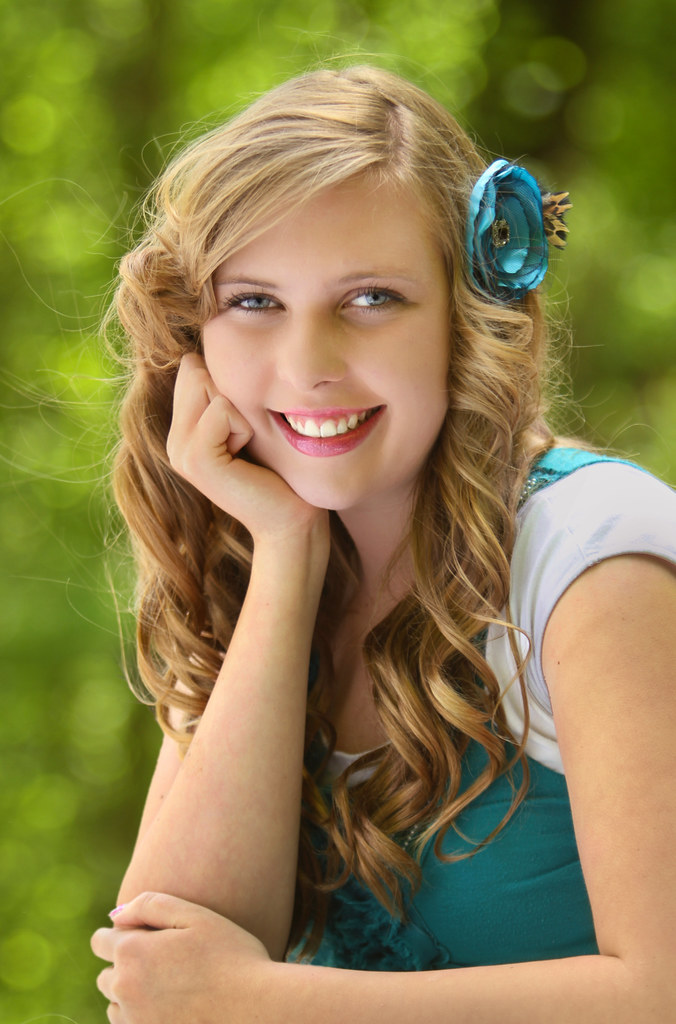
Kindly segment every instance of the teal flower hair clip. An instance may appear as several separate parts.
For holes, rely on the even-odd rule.
[[[501,159],[491,164],[476,182],[470,197],[467,226],[466,245],[470,275],[476,287],[490,296],[505,301],[518,298],[538,286],[545,276],[548,264],[548,242],[561,249],[566,245],[567,228],[562,217],[571,206],[568,193],[543,194],[533,176],[522,167]]]

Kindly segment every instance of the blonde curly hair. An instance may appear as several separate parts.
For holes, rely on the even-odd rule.
[[[511,304],[494,303],[473,289],[464,262],[465,221],[470,191],[486,163],[454,118],[425,92],[389,72],[362,66],[315,71],[276,87],[224,126],[197,140],[169,166],[149,196],[144,238],[122,261],[115,308],[130,344],[130,381],[121,412],[122,438],[115,465],[115,493],[133,538],[138,566],[138,661],[141,680],[155,703],[160,726],[186,748],[204,709],[232,635],[248,583],[252,553],[247,530],[208,501],[170,467],[166,451],[175,376],[183,354],[201,349],[201,328],[216,312],[211,276],[221,262],[305,200],[357,176],[402,187],[418,199],[441,246],[447,268],[453,313],[448,412],[418,484],[409,535],[416,579],[411,590],[366,637],[364,653],[378,713],[389,742],[378,752],[363,756],[335,782],[330,795],[319,781],[334,739],[326,714],[332,676],[330,649],[332,610],[359,573],[355,550],[338,517],[331,513],[332,550],[314,636],[319,668],[308,696],[307,746],[296,907],[290,944],[304,940],[306,954],[318,947],[330,895],[352,873],[392,912],[404,913],[403,881],[418,883],[420,852],[434,838],[436,850],[464,807],[520,759],[525,770],[511,809],[523,798],[528,777],[522,741],[509,734],[501,709],[499,685],[484,655],[480,636],[488,623],[502,619],[507,602],[518,497],[533,458],[554,442],[544,418],[542,387],[548,339],[538,297],[534,292]],[[460,790],[462,756],[472,740],[486,750],[487,766],[468,788]],[[366,780],[350,786],[350,776],[368,764],[374,769]],[[408,852],[396,839],[413,829],[417,839]]]

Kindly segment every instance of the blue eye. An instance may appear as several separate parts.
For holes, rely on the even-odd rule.
[[[247,293],[245,294],[235,295],[229,298],[226,303],[226,308],[238,308],[248,312],[262,312],[273,308],[278,304],[270,296],[260,293]]]
[[[359,308],[370,309],[374,309],[381,308],[393,302],[400,301],[400,296],[386,289],[374,287],[370,287],[363,290],[352,299],[352,304]]]
[[[389,294],[383,290],[374,288],[363,291],[353,299],[355,305],[371,307],[376,307],[385,304],[390,298]]]

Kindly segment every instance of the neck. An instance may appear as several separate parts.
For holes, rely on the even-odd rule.
[[[359,555],[361,571],[357,603],[373,621],[377,621],[389,611],[410,587],[413,581],[413,569],[408,544],[399,550],[410,528],[411,505],[409,501],[402,505],[354,509],[339,513],[339,517],[350,534]]]

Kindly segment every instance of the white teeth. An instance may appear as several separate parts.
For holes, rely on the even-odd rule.
[[[330,419],[318,420],[310,418],[302,419],[286,414],[285,418],[295,432],[304,436],[328,438],[343,434],[354,429],[367,419],[368,410],[358,414],[354,413],[336,420]]]

